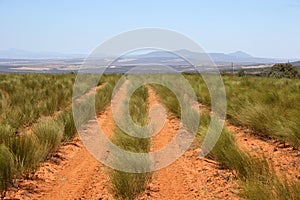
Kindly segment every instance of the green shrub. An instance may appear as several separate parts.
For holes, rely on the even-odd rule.
[[[282,63],[280,64],[275,64],[271,69],[267,75],[268,77],[275,78],[299,78],[300,76],[299,72],[297,68],[292,66],[292,64],[288,63]]]
[[[151,85],[159,95],[162,102],[168,109],[169,111],[173,113],[178,117],[182,116],[181,115],[181,109],[180,104],[177,98],[173,92],[169,89],[168,88],[161,85],[155,84],[151,84]]]
[[[114,195],[116,199],[136,199],[145,189],[148,182],[151,178],[151,173],[141,173],[150,169],[150,160],[146,154],[142,160],[138,160],[129,158],[116,158],[112,161],[115,165],[124,166],[130,166],[131,169],[135,169],[137,173],[128,173],[116,170],[112,170],[109,175],[112,186],[112,190],[114,191]],[[148,90],[144,85],[135,91],[131,97],[129,101],[129,111],[132,118],[135,123],[142,126],[146,125],[147,121],[147,112]],[[130,136],[126,133],[125,133],[117,127],[115,127],[114,133],[111,139],[112,142],[124,150],[139,153],[147,153],[150,149],[150,142],[149,138],[138,138]],[[135,129],[133,129],[128,130],[138,134]],[[143,135],[147,135],[150,133],[139,133]]]
[[[137,199],[138,196],[145,190],[146,184],[149,180],[149,174],[145,173],[136,174],[132,173],[128,173],[120,171],[115,170],[110,173],[110,178],[112,185],[112,190],[114,191],[114,195],[116,199],[132,200]]]
[[[109,103],[110,103],[113,90],[114,86],[114,85],[107,83],[104,87],[97,91],[95,97],[95,109],[97,113],[105,109]]]
[[[77,131],[73,117],[73,114],[71,110],[65,112],[59,116],[58,121],[60,121],[63,126],[64,133],[63,136],[64,141],[69,141],[74,138],[75,134],[76,136]]]
[[[237,74],[240,78],[241,77],[245,76],[245,70],[239,70]]]
[[[15,170],[13,156],[9,150],[4,144],[0,144],[0,191],[6,188],[13,178]]]
[[[6,124],[0,124],[0,144],[6,144],[6,145],[10,144],[10,143],[12,139],[15,135],[14,134],[15,130],[13,128],[12,129],[10,125]]]
[[[63,138],[64,129],[62,124],[52,119],[36,124],[33,128],[33,132],[37,137],[40,145],[43,150],[44,154],[44,158],[45,157],[50,153],[54,152],[59,146],[60,145]]]
[[[8,146],[13,155],[16,165],[16,176],[19,177],[25,174],[26,175],[35,170],[36,170],[39,165],[40,161],[42,161],[41,155],[42,155],[39,144],[36,137],[30,134],[23,134],[25,135],[15,137]]]

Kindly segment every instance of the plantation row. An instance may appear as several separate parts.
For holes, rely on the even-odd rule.
[[[247,152],[241,150],[236,143],[234,135],[224,127],[220,137],[217,143],[207,157],[218,161],[223,168],[233,170],[237,172],[237,177],[243,189],[241,196],[247,199],[265,200],[272,199],[297,199],[300,195],[300,184],[294,180],[288,180],[279,178],[272,167],[263,156],[257,157],[252,156]],[[241,79],[234,77],[224,77],[228,101],[228,105],[236,105],[237,98],[250,98],[251,95],[247,95],[244,93],[234,93],[239,97],[227,92],[233,90],[237,92],[238,88],[236,88],[234,80],[238,80],[241,82],[246,81],[247,89],[250,94],[256,93],[258,91],[250,91],[249,79],[254,82],[259,80],[254,78]],[[170,111],[180,118],[180,105],[175,95],[168,88],[158,85],[153,85],[154,88],[159,95],[162,102],[168,109]],[[207,95],[207,88],[204,88],[203,80],[199,76],[193,75],[187,75],[188,79],[193,83],[193,87],[197,88],[196,93],[201,103],[204,101],[207,105],[211,105]],[[197,139],[202,143],[210,123],[211,117],[209,111],[203,111],[200,115],[200,124],[198,132]],[[274,87],[275,80],[265,79],[258,79],[263,82],[267,82]],[[280,112],[273,116],[273,118],[280,118]],[[251,102],[254,104],[265,102],[263,101]],[[233,112],[231,107],[228,112],[229,114]],[[284,80],[291,85],[293,84],[288,80]],[[288,141],[289,137],[283,138]],[[281,80],[276,84],[280,84],[282,80]],[[293,86],[297,88],[297,83]],[[238,105],[243,106],[242,102]],[[250,123],[246,125],[253,126]],[[229,119],[235,121],[231,118]]]
[[[73,114],[71,107],[72,93],[74,79],[74,75],[29,75],[5,75],[1,76],[2,104],[1,111],[0,138],[0,190],[5,189],[8,185],[17,184],[18,179],[23,176],[29,176],[39,167],[40,163],[48,158],[60,146],[62,142],[70,140],[75,136],[77,131],[74,123]],[[98,113],[109,104],[113,88],[118,76],[105,76],[98,84],[105,82],[102,88],[97,90],[95,100],[96,98],[95,107]],[[24,121],[13,123],[12,119],[8,120],[9,112],[14,112],[23,117]],[[90,96],[77,103],[79,108],[83,108]],[[51,100],[56,105],[53,107],[42,107],[47,103],[51,104]],[[90,116],[82,116],[82,122],[88,121]],[[22,112],[24,108],[33,110],[30,113]],[[31,98],[30,102],[25,98]],[[46,113],[44,109],[49,109]],[[30,126],[26,129],[23,127]],[[18,120],[19,118],[13,119]]]
[[[135,173],[129,173],[121,171],[116,170],[112,170],[109,174],[114,196],[117,199],[136,199],[145,189],[147,184],[151,178],[151,173],[140,173],[146,171],[149,166],[150,169],[150,159],[145,155],[144,159],[138,160],[132,158],[116,157],[114,161],[116,166],[132,166],[133,169],[135,169]],[[150,151],[150,147],[151,143],[150,138],[138,138],[128,135],[128,133],[136,134],[148,137],[150,132],[139,132],[132,127],[129,127],[129,132],[125,133],[118,127],[116,126],[113,132],[112,136],[111,141],[119,147],[127,151],[139,153],[146,153]],[[148,91],[147,87],[143,86],[135,91],[129,100],[125,100],[124,104],[129,102],[129,112],[134,122],[135,123],[141,126],[147,125],[147,121]],[[127,119],[123,119],[125,123]],[[130,87],[130,83],[128,85],[127,87]]]
[[[296,79],[276,79],[268,78],[244,77],[222,76],[226,90],[227,106],[227,118],[230,123],[248,127],[253,130],[255,134],[266,137],[271,137],[283,142],[287,142],[294,147],[300,147],[300,114],[299,110],[300,102],[300,80]],[[194,88],[198,98],[198,101],[207,106],[210,107],[210,94],[203,80],[195,75],[186,75],[186,77]]]

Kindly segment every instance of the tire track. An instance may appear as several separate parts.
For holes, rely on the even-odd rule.
[[[239,199],[237,194],[240,189],[234,179],[234,175],[228,170],[222,170],[216,162],[212,161],[207,162],[207,159],[199,159],[199,149],[191,149],[186,152],[172,164],[154,173],[152,182],[148,185],[147,189],[142,199],[199,199],[203,198],[214,199]],[[152,138],[151,152],[157,150],[166,145],[174,136],[179,128],[180,121],[170,114],[168,114],[164,126],[161,131]],[[151,87],[148,87],[149,93],[149,107],[152,107],[153,105],[160,104],[158,96]]]

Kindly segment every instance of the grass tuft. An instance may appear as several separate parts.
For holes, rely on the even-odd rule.
[[[127,200],[135,199],[144,191],[148,182],[151,178],[151,173],[140,173],[146,170],[145,167],[150,167],[150,160],[146,155],[142,160],[138,161],[131,158],[117,158],[113,161],[116,165],[125,166],[130,166],[131,169],[136,169],[136,173],[128,173],[116,170],[114,170],[109,174],[112,185],[112,189],[114,193],[115,199],[129,199]],[[135,123],[139,125],[146,125],[147,121],[147,111],[148,91],[146,87],[142,86],[135,91],[131,97],[129,104],[129,111],[132,118]],[[145,153],[149,151],[150,147],[150,142],[149,138],[138,138],[130,136],[126,133],[125,133],[116,126],[113,137],[111,139],[113,143],[117,145],[121,148],[125,150],[134,152],[139,153]],[[144,135],[149,133],[140,133]],[[130,130],[135,132],[137,130]]]
[[[4,144],[0,144],[0,190],[2,190],[6,188],[9,184],[13,178],[15,170],[15,167],[12,153],[9,150]]]
[[[36,124],[33,128],[33,133],[36,135],[42,149],[45,158],[49,155],[47,154],[54,152],[59,146],[60,145],[63,138],[63,134],[64,130],[63,125],[57,121],[56,121],[52,119]]]

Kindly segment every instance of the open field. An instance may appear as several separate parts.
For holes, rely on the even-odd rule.
[[[75,74],[54,75],[34,74],[10,74],[0,76],[0,180],[1,198],[28,199],[204,199],[300,199],[300,80],[251,77],[223,76],[227,99],[227,113],[226,122],[218,142],[205,158],[199,157],[201,146],[212,116],[210,94],[201,76],[194,74],[183,74],[194,90],[197,97],[196,102],[185,102],[183,103],[196,105],[187,111],[190,117],[200,116],[200,123],[196,126],[197,133],[191,145],[185,153],[169,166],[153,172],[148,171],[156,160],[147,154],[140,160],[127,160],[122,158],[112,157],[112,162],[117,166],[132,165],[136,173],[130,173],[110,168],[99,162],[85,148],[77,134],[72,111],[72,94]],[[99,124],[112,143],[123,149],[135,153],[147,153],[159,150],[171,141],[178,130],[189,130],[195,128],[189,124],[181,124],[181,109],[177,98],[168,88],[155,84],[149,84],[138,88],[129,99],[126,97],[132,84],[130,79],[123,81],[112,98],[114,87],[122,75],[104,75],[94,90],[81,88],[84,95],[76,97],[80,109],[85,109],[90,95],[95,95],[95,108],[98,119],[94,119],[88,111],[86,115],[81,115],[79,120],[82,131],[87,133],[93,131],[93,126]],[[116,107],[118,116],[122,116],[122,110],[126,102],[133,122],[141,126],[147,125],[151,120],[149,116],[151,106],[160,105],[166,109],[166,120],[156,135],[148,137],[152,130],[151,127],[141,132],[134,128],[128,131],[147,138],[139,138],[130,136],[116,124],[112,111],[112,104]],[[182,134],[179,139],[185,140],[189,136]],[[113,152],[106,152],[108,159]],[[139,79],[140,75],[128,75]],[[186,93],[178,88],[180,94]]]

